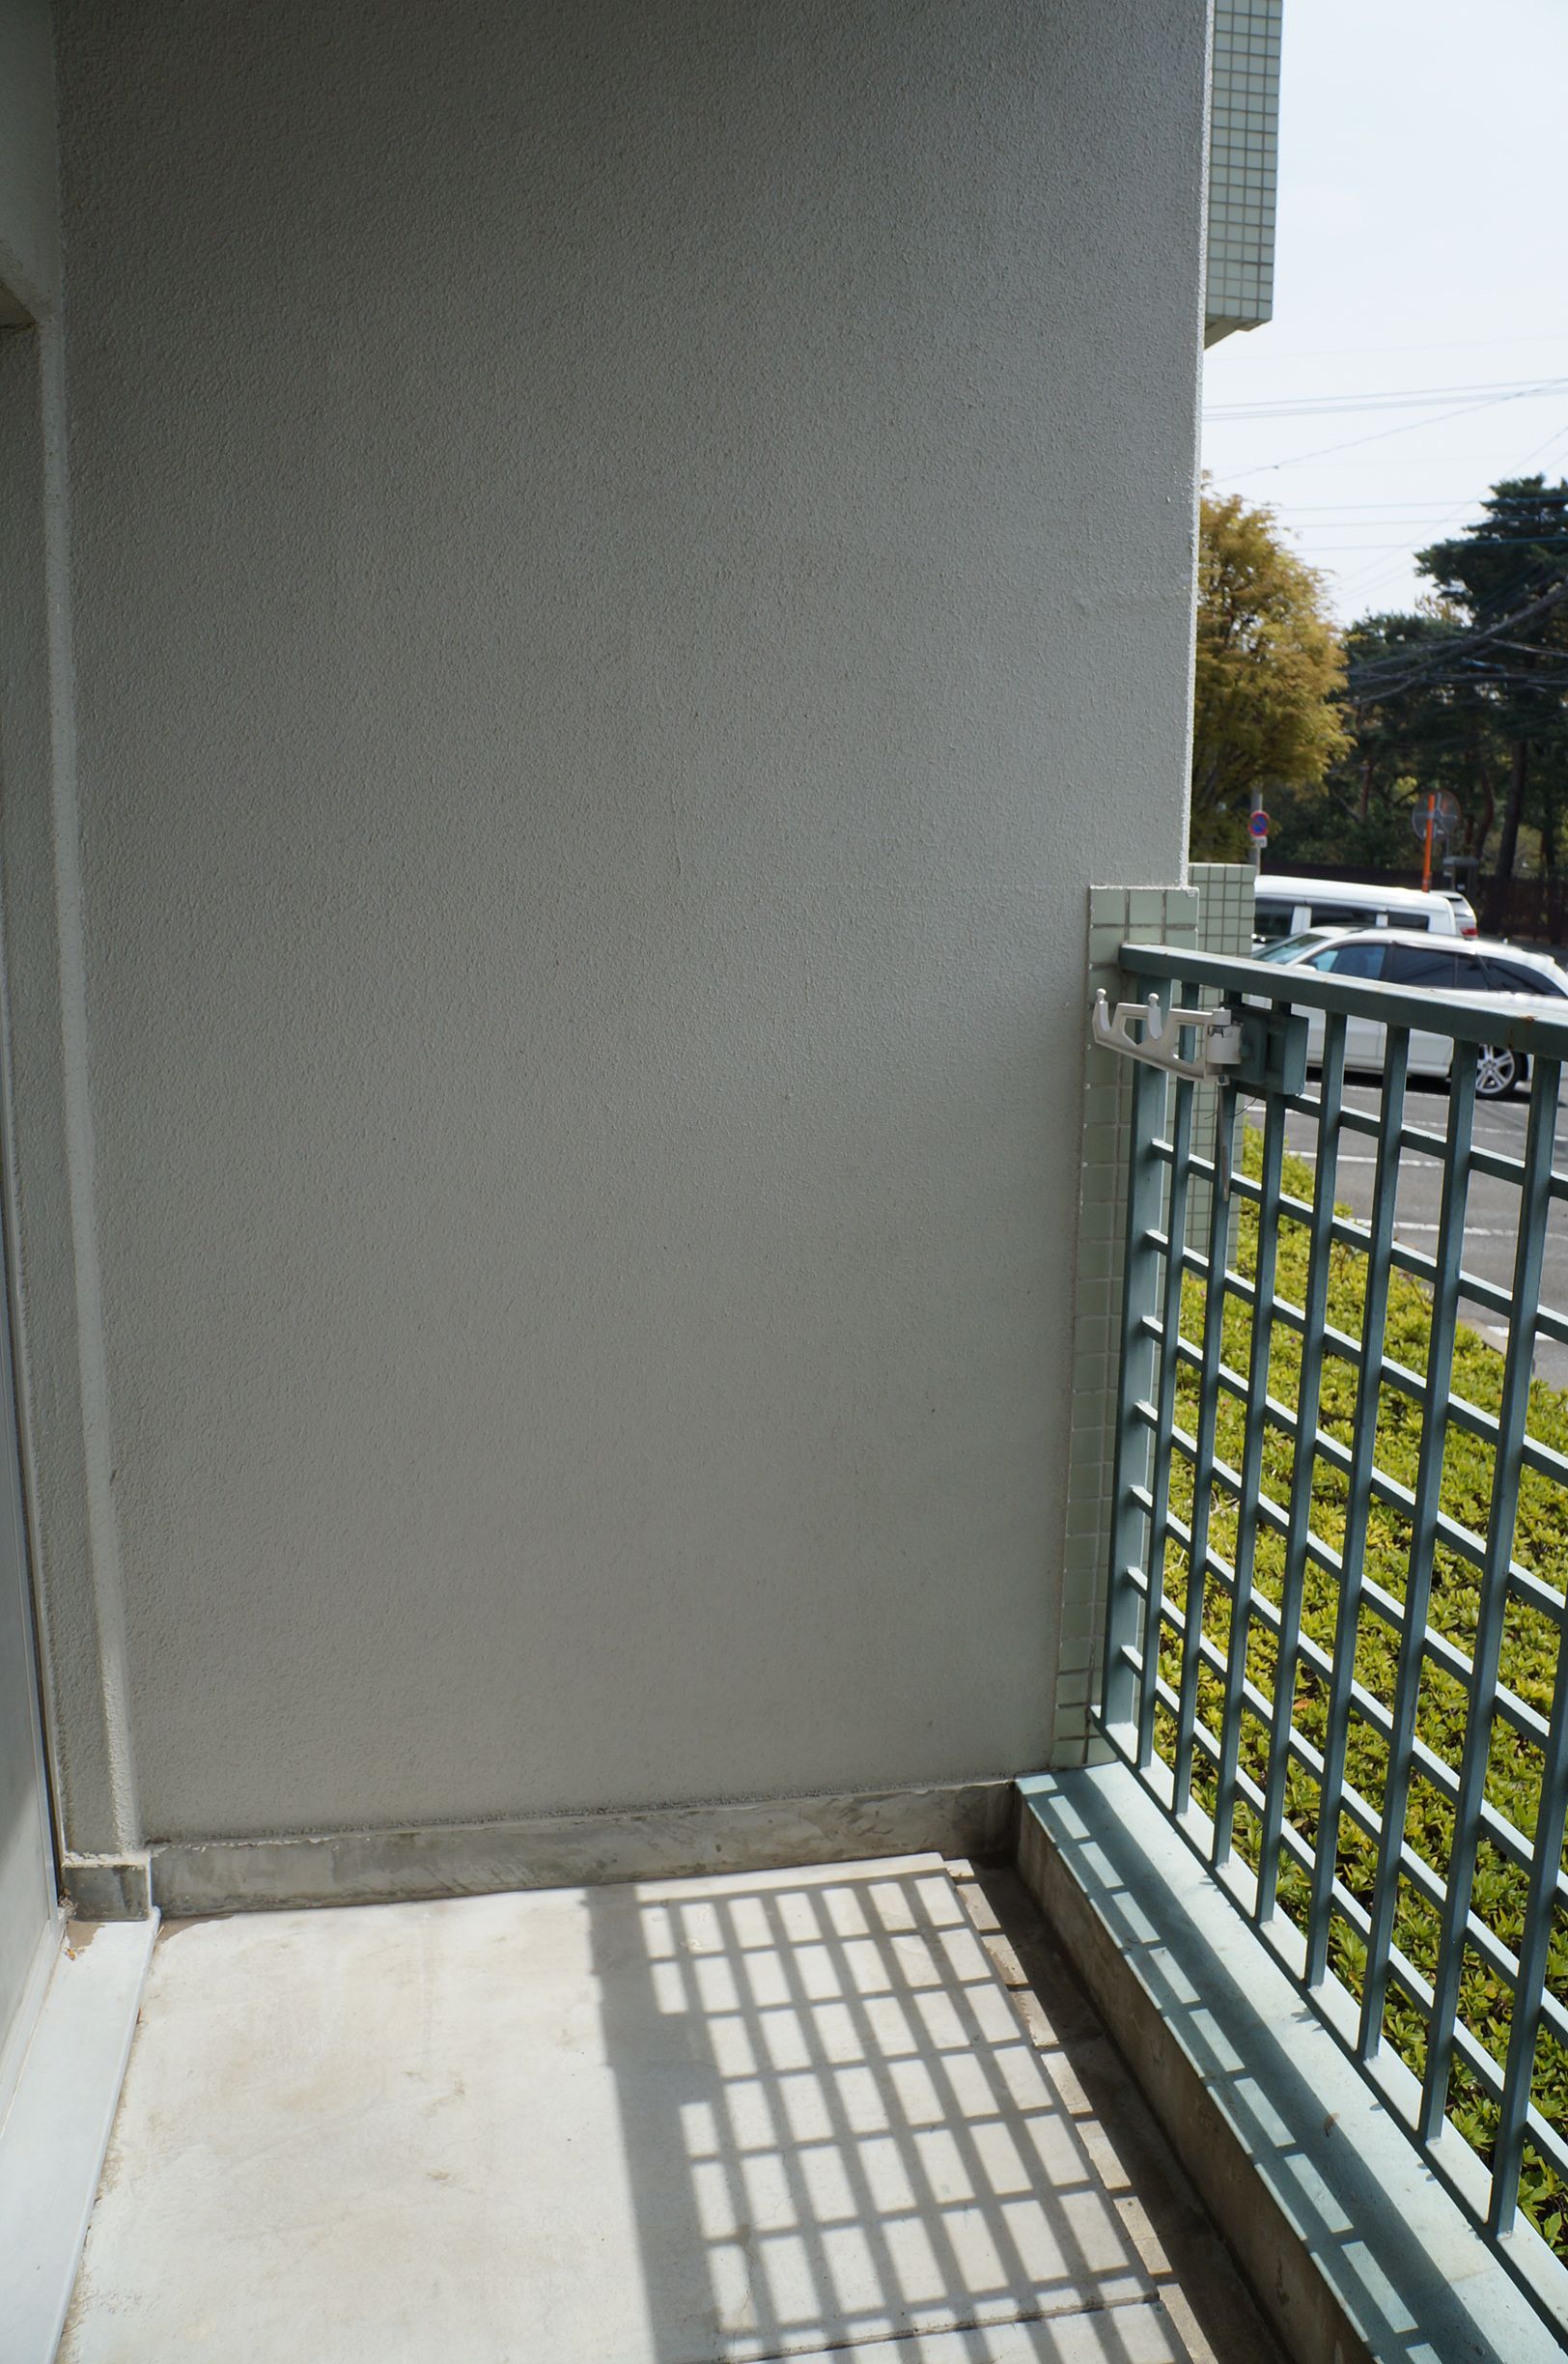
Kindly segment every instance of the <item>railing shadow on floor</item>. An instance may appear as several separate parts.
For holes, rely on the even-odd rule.
[[[1094,2164],[1081,2117],[1052,2086],[943,1869],[848,1866],[835,1871],[593,1890],[587,1897],[601,2029],[615,2076],[654,2355],[663,2364],[760,2360],[852,2348],[952,2331],[954,2361],[1067,2357],[1139,2364],[1148,2348],[1154,2284]]]

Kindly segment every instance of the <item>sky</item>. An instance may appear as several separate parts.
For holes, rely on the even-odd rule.
[[[1412,553],[1478,514],[1479,500],[1498,477],[1542,471],[1553,484],[1568,476],[1568,150],[1562,103],[1568,87],[1568,0],[1284,0],[1274,320],[1226,338],[1205,356],[1203,461],[1217,488],[1273,507],[1301,553],[1321,572],[1339,620],[1410,605],[1425,587]]]

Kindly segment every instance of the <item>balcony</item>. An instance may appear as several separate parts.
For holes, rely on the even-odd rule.
[[[924,1856],[879,1865],[192,1922],[163,1930],[63,2351],[72,2363],[174,2355],[664,2360],[920,2356],[933,2364],[1046,2357],[1163,2364],[1273,2356],[1274,2348],[1017,1880]]]
[[[1127,994],[1244,1018],[1241,1061],[1202,1075],[1200,1027],[1177,1034],[1177,1073],[1094,1056],[1124,1108],[1110,1567],[1090,1759],[972,1805],[978,1858],[904,1849],[876,1860],[819,1813],[813,1862],[584,1887],[492,1865],[485,1895],[203,1915],[200,1861],[172,1848],[150,1871],[166,1906],[60,2353],[72,2364],[131,2364],[164,2354],[718,2359],[908,2354],[937,2364],[1091,2358],[1160,2364],[1277,2356],[1549,2357],[1567,2320],[1561,2220],[1568,2153],[1556,2068],[1568,2016],[1560,1946],[1568,1765],[1560,1397],[1531,1374],[1539,1344],[1568,1338],[1539,1286],[1554,1218],[1568,1199],[1557,1128],[1568,1025],[1504,1022],[1528,1069],[1524,1103],[1477,1111],[1476,1080],[1498,1010],[1130,941],[1117,955]],[[1482,1190],[1516,1206],[1509,1283],[1479,1272],[1466,1215]],[[1452,1046],[1447,1096],[1417,1103],[1408,1073],[1412,1031]],[[1350,1025],[1381,1027],[1381,1077],[1346,1080]],[[1435,1174],[1438,1223],[1413,1235],[1400,1205]],[[128,1931],[84,1930],[67,1986]]]
[[[1558,1476],[1522,1373],[1535,1293],[1468,1268],[1456,1220],[1416,1268],[1396,1222],[1333,1213],[1323,1152],[1358,1112],[1278,1070],[1247,1118],[1211,1084],[1129,1089],[1096,1053],[1083,1140],[1082,911],[1093,881],[1181,870],[1208,148],[1225,55],[1271,98],[1274,10],[1071,0],[902,8],[561,0],[527,9],[0,1],[0,2362],[600,2357],[626,2364],[854,2355],[961,2364],[1538,2357],[1554,2351],[1551,2097],[1519,2062],[1555,2030],[1556,1597],[1544,1564],[1358,1424],[1357,1374],[1490,1457],[1501,1525]],[[1491,1393],[1453,1371],[1316,1299],[1313,1250],[1394,1305],[1471,1301],[1509,1343]],[[1178,888],[1127,888],[1090,944],[1128,990],[1277,994],[1255,971],[1181,969]],[[1259,255],[1218,181],[1209,289],[1220,329],[1267,309]],[[1227,126],[1250,233],[1267,211],[1268,126]],[[1504,1795],[1463,1738],[1484,1711],[1532,1768]],[[1456,1842],[1383,1841],[1404,1777]],[[1365,1172],[1433,1156],[1383,1101]],[[1358,1945],[1386,2003],[1346,2044]],[[1514,1189],[1508,1151],[1475,1137],[1475,1188]],[[1514,1157],[1542,1222],[1544,1116]],[[1392,1682],[1360,1656],[1380,1617]]]

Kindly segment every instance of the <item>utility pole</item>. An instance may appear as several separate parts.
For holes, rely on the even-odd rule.
[[[1436,794],[1429,791],[1424,801],[1423,862],[1422,888],[1424,892],[1431,892],[1433,860],[1434,828],[1437,805]]]

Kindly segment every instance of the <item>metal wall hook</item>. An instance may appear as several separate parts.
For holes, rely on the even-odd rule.
[[[1243,1055],[1242,1023],[1227,1006],[1215,1010],[1174,1007],[1162,1014],[1157,995],[1151,995],[1145,1002],[1121,1002],[1111,1009],[1104,988],[1096,993],[1092,1014],[1091,1036],[1096,1046],[1198,1083],[1229,1076],[1241,1063]],[[1195,1055],[1184,1057],[1180,1048],[1182,1033],[1190,1029],[1197,1036]],[[1141,1021],[1141,1034],[1131,1032],[1132,1024]]]

